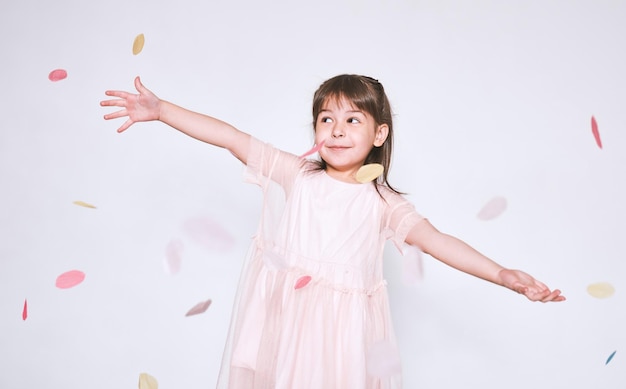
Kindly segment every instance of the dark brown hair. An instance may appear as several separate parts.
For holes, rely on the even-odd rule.
[[[393,131],[392,114],[389,101],[382,85],[378,80],[367,76],[348,74],[342,74],[329,79],[320,85],[314,95],[312,111],[313,117],[313,126],[314,132],[319,113],[329,99],[339,99],[344,98],[350,102],[359,109],[371,115],[375,121],[376,125],[386,124],[389,128],[387,139],[380,147],[373,147],[365,160],[364,164],[379,163],[384,167],[383,174],[374,181],[378,192],[378,185],[384,185],[396,193],[401,193],[392,187],[388,181],[388,174],[391,163],[393,144]],[[322,158],[319,162],[319,168],[325,170],[326,163]]]

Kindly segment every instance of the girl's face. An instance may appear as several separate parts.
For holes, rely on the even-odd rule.
[[[342,97],[336,99],[331,97],[325,102],[316,120],[315,131],[315,140],[317,145],[324,141],[323,147],[318,152],[326,163],[327,167],[326,171],[332,177],[342,181],[356,183],[356,173],[363,164],[372,148],[381,146],[387,138],[389,127],[385,124],[378,125],[370,114],[360,110],[351,104],[351,102]]]

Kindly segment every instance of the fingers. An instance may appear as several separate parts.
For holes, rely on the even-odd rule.
[[[121,117],[128,116],[126,109],[125,109],[104,115],[104,119],[107,120],[116,119]]]
[[[147,90],[143,84],[142,84],[139,76],[136,76],[134,80],[134,85],[137,91],[141,93],[143,93]]]
[[[531,289],[524,293],[527,298],[532,301],[541,302],[545,303],[548,302],[554,302],[565,301],[565,297],[561,295],[561,291],[557,289],[551,292],[548,288],[543,289],[543,288],[539,290]]]
[[[122,126],[117,129],[117,132],[120,133],[124,132],[127,129],[133,124],[133,121],[130,119],[128,119]]]
[[[548,296],[541,300],[543,302],[554,302],[565,301],[566,299],[565,297],[561,295],[561,291],[557,289],[551,292]]]

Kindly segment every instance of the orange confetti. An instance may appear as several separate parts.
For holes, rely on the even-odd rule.
[[[139,389],[158,389],[158,381],[152,376],[146,373],[141,373],[139,377],[139,381],[138,386]]]
[[[591,122],[592,132],[596,142],[597,146],[601,149],[602,149],[602,144],[598,128],[598,125],[596,120],[594,116],[591,117]]]
[[[144,46],[145,40],[144,33],[137,35],[133,43],[133,47],[132,49],[133,55],[138,55],[142,50]]]
[[[73,204],[83,207],[87,208],[96,209],[96,206],[93,205],[82,201],[74,201]]]
[[[384,172],[384,168],[381,164],[374,163],[370,164],[367,164],[360,167],[356,174],[356,180],[361,183],[365,183],[370,182],[378,178]]]
[[[48,76],[49,80],[54,82],[62,80],[66,78],[67,76],[67,71],[63,69],[56,69],[52,71],[51,71]]]
[[[615,288],[610,283],[606,282],[599,282],[592,284],[588,285],[587,291],[592,297],[599,298],[607,298],[612,296],[615,292]]]

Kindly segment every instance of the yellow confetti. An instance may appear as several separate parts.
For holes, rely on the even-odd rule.
[[[371,164],[364,165],[357,171],[356,176],[356,180],[361,183],[366,183],[372,181],[376,179],[384,172],[384,167],[380,164],[375,163]]]
[[[139,377],[139,383],[138,385],[139,389],[158,389],[158,383],[156,379],[150,375],[146,373],[141,373]]]
[[[73,204],[84,207],[89,208],[96,209],[96,206],[93,205],[82,201],[74,201]]]
[[[135,55],[139,54],[142,50],[145,42],[145,38],[143,33],[142,33],[138,35],[137,35],[134,41],[132,50],[134,55]]]
[[[592,296],[598,298],[606,298],[610,297],[615,293],[615,289],[610,283],[606,282],[601,282],[597,283],[591,284],[587,287],[587,292]]]

